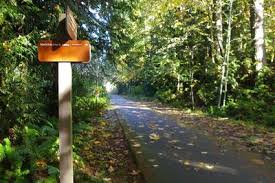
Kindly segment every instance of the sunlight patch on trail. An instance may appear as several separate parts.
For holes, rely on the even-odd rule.
[[[150,110],[151,112],[151,109],[147,107],[141,107],[139,106],[135,107],[128,105],[113,105],[113,108],[116,109],[137,109],[146,110]]]
[[[196,168],[209,171],[216,172],[226,173],[230,174],[235,175],[237,174],[237,170],[236,170],[232,168],[219,165],[213,164],[202,162],[197,162],[189,160],[186,160],[182,161],[182,160],[179,162],[183,163],[184,166],[187,166]]]

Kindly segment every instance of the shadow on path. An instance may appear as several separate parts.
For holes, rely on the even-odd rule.
[[[124,120],[127,127],[131,143],[143,172],[146,180],[149,183],[208,183],[261,183],[275,183],[275,168],[274,164],[261,159],[261,156],[255,153],[237,151],[231,146],[222,147],[218,146],[216,141],[190,128],[181,127],[174,121],[167,116],[163,115],[159,115],[151,109],[133,101],[127,100],[120,96],[112,95],[111,99],[113,108],[117,111],[118,115]],[[251,159],[259,159],[263,164],[252,163]]]

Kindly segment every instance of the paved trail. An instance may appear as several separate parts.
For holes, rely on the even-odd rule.
[[[119,114],[126,122],[129,128],[133,138],[131,140],[137,154],[138,159],[142,159],[142,168],[148,183],[238,183],[275,183],[275,165],[270,162],[261,159],[261,155],[247,152],[240,152],[229,146],[221,147],[214,138],[206,136],[194,129],[181,127],[174,121],[167,116],[158,114],[149,108],[145,107],[139,103],[128,100],[120,96],[112,95],[112,104]]]

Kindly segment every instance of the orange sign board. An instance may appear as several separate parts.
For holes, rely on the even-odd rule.
[[[43,40],[38,43],[38,60],[41,62],[78,62],[87,63],[90,61],[91,57],[91,46],[87,40],[77,40],[59,41],[47,40]]]

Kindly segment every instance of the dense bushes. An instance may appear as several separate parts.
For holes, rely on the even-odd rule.
[[[91,79],[90,81],[89,79],[83,80],[81,74],[77,69],[77,67],[74,67],[73,89],[73,104],[72,109],[74,112],[73,118],[73,122],[90,122],[92,117],[97,117],[101,115],[104,110],[108,107],[109,99],[108,95],[105,89],[102,85],[98,85]]]
[[[109,98],[105,97],[85,96],[83,97],[75,97],[75,101],[74,104],[73,109],[75,112],[73,117],[74,121],[75,122],[79,122],[83,121],[88,122],[91,120],[91,117],[96,117],[101,115],[104,110],[108,105],[108,99]]]
[[[58,112],[57,81],[57,64],[42,64],[37,61],[37,42],[41,39],[53,39],[55,35],[58,22],[58,13],[62,12],[62,8],[60,5],[65,1],[24,1],[14,0],[12,1],[0,1],[0,183],[57,183],[59,178],[58,161],[58,150],[59,146],[58,137],[58,123],[57,116]],[[101,112],[107,105],[108,100],[106,95],[98,95],[96,100],[91,88],[96,88],[93,79],[88,82],[84,78],[88,78],[89,72],[85,72],[85,77],[80,74],[81,70],[73,69],[74,81],[73,98],[76,103],[76,108],[74,111],[76,121],[88,121],[87,119]],[[98,87],[100,93],[102,93],[103,88]],[[76,153],[74,153],[74,158],[79,159]]]
[[[35,117],[31,120],[25,121],[21,121],[8,128],[8,136],[0,140],[0,182],[7,183],[11,182],[20,183],[27,183],[31,182],[42,183],[57,183],[59,178],[58,161],[58,150],[59,146],[58,137],[58,122],[56,118],[45,114],[45,118],[39,118]],[[103,87],[98,87],[91,82],[93,81],[81,80],[83,87],[75,88],[76,93],[81,93],[83,96],[73,96],[73,113],[74,131],[75,135],[81,132],[83,127],[87,128],[87,123],[91,122],[91,118],[98,117],[102,114],[103,110],[108,106],[109,99]],[[76,170],[83,167],[83,162],[76,152],[74,155]],[[23,116],[34,115],[35,114],[22,113]],[[21,118],[20,114],[17,115]]]
[[[41,182],[47,179],[52,180],[58,177],[57,164],[58,135],[57,130],[57,121],[54,115],[57,113],[57,96],[55,84],[54,66],[49,64],[45,65],[38,63],[36,47],[37,41],[42,37],[46,38],[52,35],[46,32],[45,25],[53,25],[57,21],[56,12],[53,8],[47,12],[40,10],[41,4],[29,3],[25,3],[28,1],[0,1],[0,28],[1,32],[0,37],[0,132],[0,182],[7,183],[14,182],[18,183]],[[38,24],[34,24],[34,16],[41,17]],[[47,30],[50,32],[56,27],[49,26]],[[48,16],[41,16],[43,14]]]
[[[57,182],[59,173],[58,170],[58,140],[57,121],[53,119],[52,121],[45,122],[47,123],[41,126],[43,127],[30,124],[26,124],[23,128],[17,126],[13,128],[14,130],[13,135],[8,138],[5,138],[0,146],[0,182],[6,183],[13,182],[19,183],[36,182]]]
[[[215,90],[214,84],[209,81],[206,83],[200,82],[202,83],[197,82],[197,86],[194,90],[194,98],[196,107],[203,109],[209,114],[215,116],[228,117],[239,120],[245,120],[252,121],[260,125],[275,126],[275,107],[274,103],[275,99],[274,87],[275,79],[274,71],[265,67],[264,69],[257,77],[257,81],[254,86],[239,86],[235,88],[230,87],[228,94],[227,102],[225,106],[220,108],[217,106],[218,86]],[[155,84],[151,84],[151,90],[149,87],[149,90],[154,91],[152,95],[147,95],[148,92],[145,91],[145,87],[142,80],[128,83],[118,83],[118,90],[123,94],[138,96],[152,97],[164,103],[179,107],[192,107],[191,100],[189,84],[184,82],[182,90],[178,91],[175,84],[170,86],[166,85],[159,86],[159,83]]]

